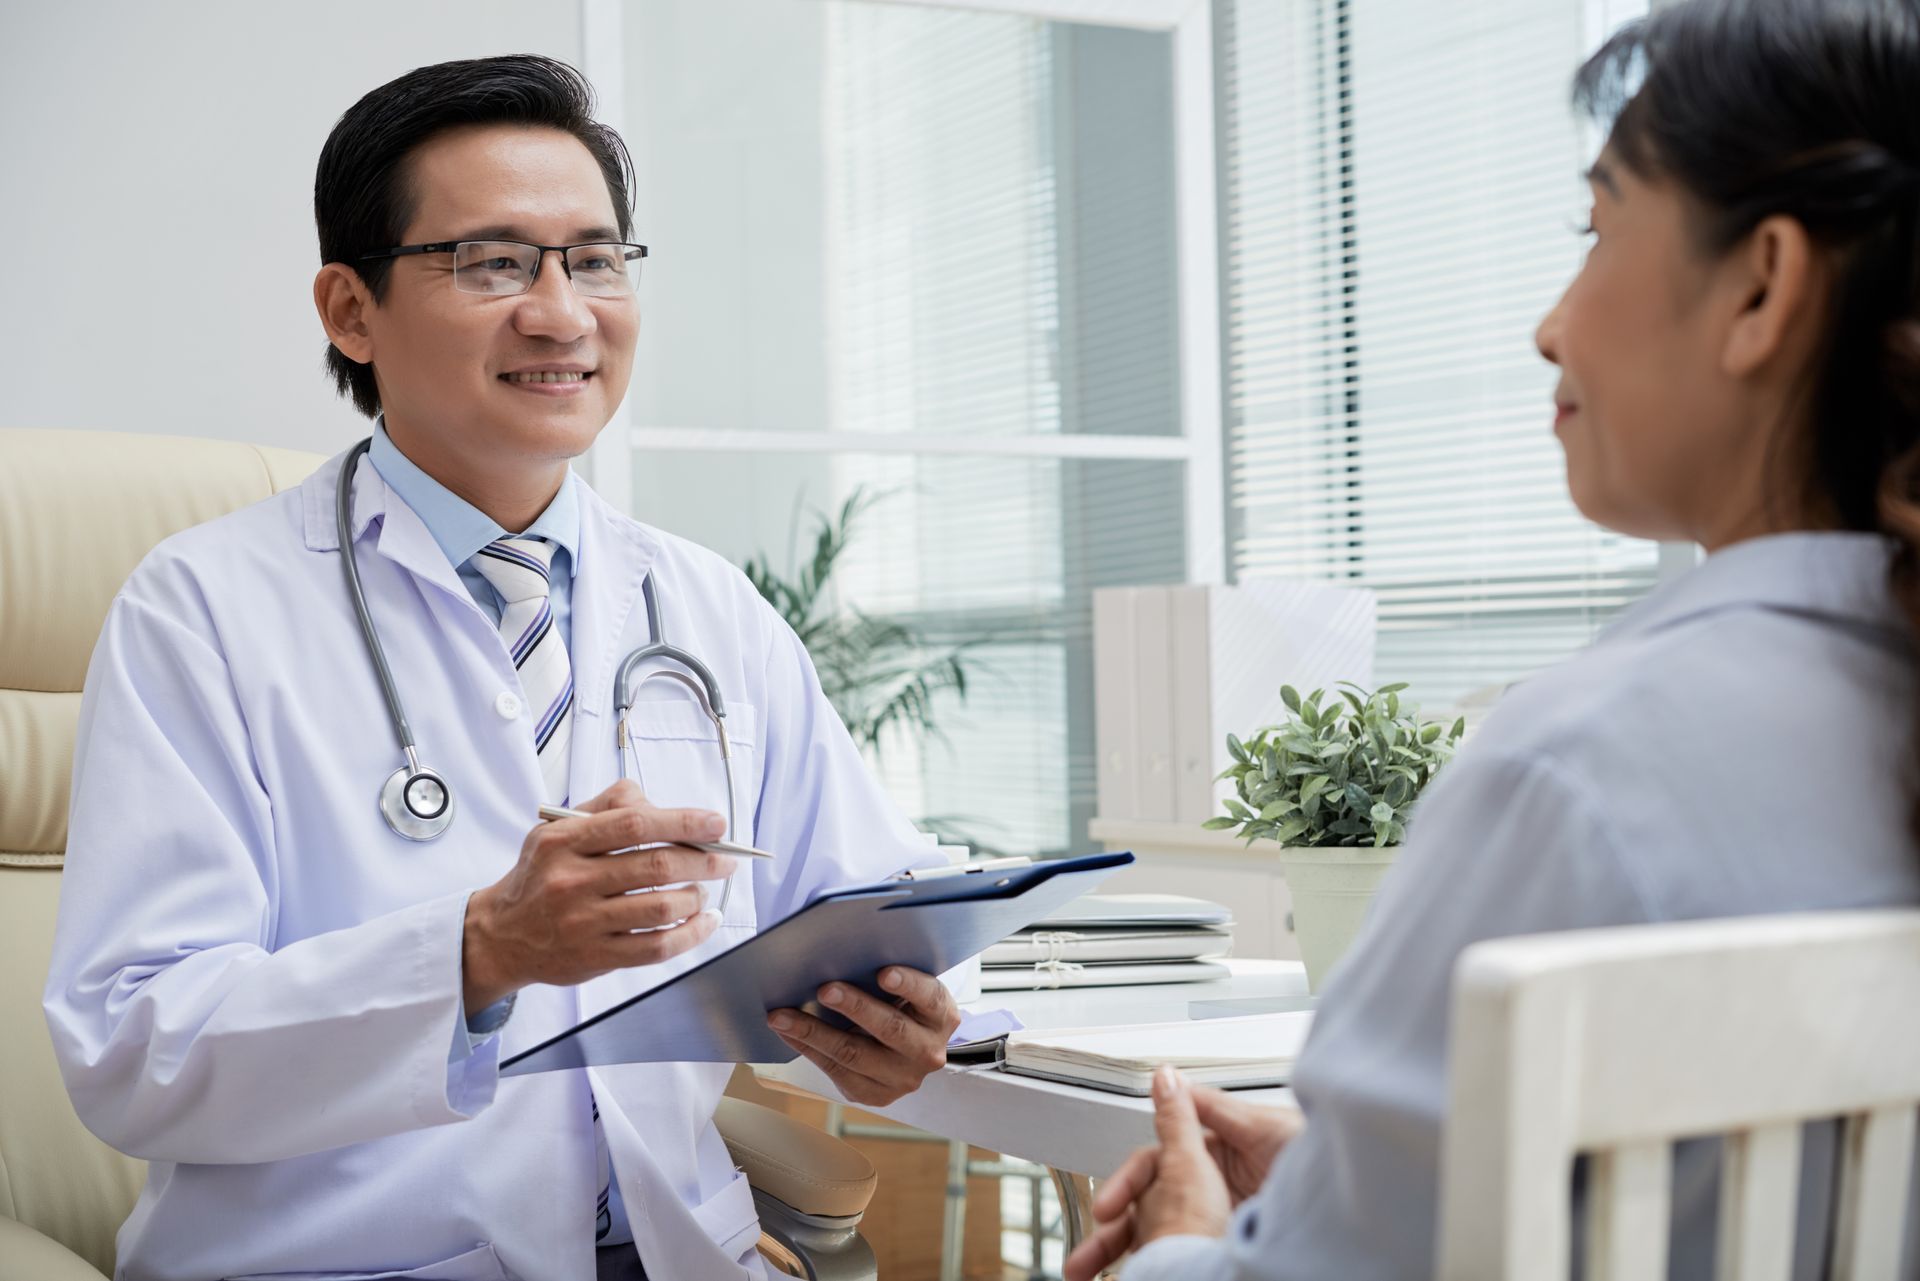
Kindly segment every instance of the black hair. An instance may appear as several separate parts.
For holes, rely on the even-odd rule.
[[[575,136],[593,156],[605,178],[623,240],[632,237],[632,159],[617,132],[593,119],[594,94],[581,73],[561,62],[534,54],[444,62],[414,70],[367,93],[338,120],[321,151],[315,178],[314,207],[322,263],[343,263],[361,277],[377,302],[383,297],[391,260],[360,261],[360,256],[398,245],[417,208],[417,194],[410,186],[407,161],[418,148],[439,134],[461,126],[498,124],[555,129]],[[380,411],[380,400],[371,365],[354,362],[329,343],[324,362],[339,391],[370,419]]]
[[[1670,180],[1690,198],[1695,233],[1707,253],[1725,252],[1770,216],[1794,218],[1833,262],[1835,274],[1823,340],[1802,397],[1810,434],[1797,443],[1811,464],[1804,499],[1849,530],[1880,532],[1895,540],[1890,589],[1920,637],[1920,0],[1685,0],[1621,29],[1576,75],[1574,103],[1593,119],[1611,123],[1610,149],[1629,170],[1644,178]],[[1912,822],[1920,838],[1919,799]]]

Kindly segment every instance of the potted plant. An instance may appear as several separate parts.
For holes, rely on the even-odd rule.
[[[1225,801],[1228,814],[1206,821],[1207,830],[1235,830],[1250,843],[1264,838],[1278,842],[1310,990],[1316,990],[1358,932],[1380,880],[1404,839],[1406,814],[1442,764],[1450,759],[1465,729],[1464,718],[1450,726],[1420,720],[1414,705],[1399,698],[1406,684],[1388,684],[1372,693],[1344,681],[1330,703],[1319,689],[1303,700],[1290,685],[1279,691],[1290,715],[1285,723],[1260,729],[1247,741],[1227,736],[1234,763],[1218,777],[1233,778],[1238,798]]]

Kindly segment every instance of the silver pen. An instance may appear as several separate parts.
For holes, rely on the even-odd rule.
[[[726,855],[771,860],[777,857],[770,852],[725,840],[702,841],[698,840],[661,841],[660,843],[681,845],[707,852]],[[570,808],[543,804],[538,808],[539,817],[544,821],[595,817],[588,812]]]

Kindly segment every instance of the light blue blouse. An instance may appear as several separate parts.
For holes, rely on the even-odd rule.
[[[1352,952],[1331,977],[1293,1085],[1310,1123],[1277,1161],[1260,1193],[1240,1207],[1224,1240],[1174,1236],[1148,1245],[1123,1272],[1127,1281],[1428,1280],[1436,1248],[1440,1141],[1446,1101],[1450,978],[1457,955],[1476,940],[1545,931],[1742,914],[1920,904],[1920,855],[1907,825],[1915,771],[1908,750],[1917,694],[1911,637],[1887,590],[1888,546],[1875,536],[1827,533],[1771,536],[1733,545],[1636,605],[1587,651],[1511,690],[1418,806],[1406,846]],[[1719,1144],[1694,1142],[1679,1149],[1674,1181],[1673,1277],[1711,1277]],[[1795,1277],[1822,1276],[1832,1182],[1833,1126],[1808,1128]],[[1808,1046],[1810,1060],[1845,1048]]]

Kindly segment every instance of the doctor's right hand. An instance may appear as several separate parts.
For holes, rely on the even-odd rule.
[[[726,826],[719,814],[697,809],[661,809],[650,804],[636,783],[624,779],[580,807],[590,816],[540,824],[528,833],[515,867],[499,881],[470,895],[466,909],[462,958],[465,1009],[478,1012],[530,984],[572,985],[620,968],[657,963],[699,945],[718,925],[719,913],[706,909],[706,891],[695,882],[727,878],[736,860],[671,842],[719,839]]]

